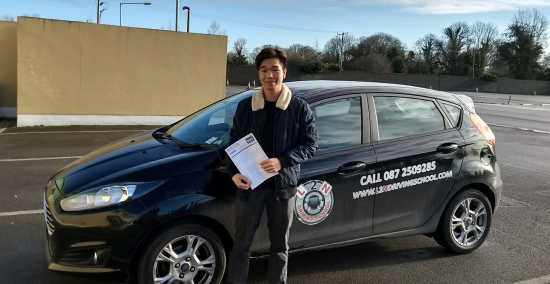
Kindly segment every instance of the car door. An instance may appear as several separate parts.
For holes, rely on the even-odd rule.
[[[353,192],[360,190],[359,182],[361,177],[375,171],[375,158],[374,151],[369,139],[368,105],[365,95],[350,95],[328,99],[311,104],[312,110],[315,116],[319,147],[313,158],[301,165],[301,178],[294,204],[295,216],[290,232],[289,245],[292,249],[316,246],[372,235],[374,197],[368,197],[360,199],[353,199]]]
[[[375,198],[374,221],[373,235],[381,234],[420,227],[433,215],[450,191],[460,172],[463,156],[464,139],[438,102],[431,98],[401,94],[379,94],[369,94],[369,107],[373,110],[370,115],[372,123],[372,139],[377,158],[377,183]]]
[[[370,127],[366,94],[355,94],[336,97],[309,103],[315,117],[319,148],[313,157],[300,166],[301,176],[297,193],[294,204],[294,217],[289,236],[289,246],[290,250],[296,250],[364,237],[372,234],[374,202],[374,196],[370,196],[354,199],[354,193],[361,190],[360,181],[364,176],[374,173],[376,161],[373,148],[370,142]],[[254,241],[251,249],[254,256],[268,252],[270,244],[265,213],[255,235]]]

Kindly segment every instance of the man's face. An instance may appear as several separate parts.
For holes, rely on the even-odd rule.
[[[260,81],[262,85],[265,89],[274,90],[279,89],[282,85],[283,80],[286,76],[287,70],[281,64],[279,58],[274,58],[268,59],[263,60],[260,66],[259,73]]]

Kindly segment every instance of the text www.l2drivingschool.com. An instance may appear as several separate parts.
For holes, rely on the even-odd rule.
[[[434,174],[427,176],[412,179],[405,181],[395,183],[363,190],[355,192],[353,192],[353,199],[356,199],[392,191],[408,187],[422,184],[438,180],[448,178],[453,176],[452,171],[443,172],[438,174]]]

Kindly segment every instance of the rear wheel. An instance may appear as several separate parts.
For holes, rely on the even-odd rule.
[[[226,254],[222,243],[219,238],[209,228],[196,224],[181,224],[172,227],[160,233],[147,245],[139,259],[137,274],[137,278],[140,284],[147,284],[151,283],[158,284],[192,284],[216,284],[221,282],[225,270],[226,262]]]
[[[481,246],[487,238],[490,228],[492,220],[492,210],[491,205],[487,197],[482,193],[474,189],[469,189],[455,196],[447,207],[434,235],[434,239],[442,246],[456,253],[464,254],[472,252]]]

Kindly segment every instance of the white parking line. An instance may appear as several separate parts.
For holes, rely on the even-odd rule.
[[[48,160],[52,160],[71,159],[78,159],[83,157],[81,156],[71,156],[67,157],[58,157],[40,158],[33,158],[15,159],[0,159],[0,162],[8,162],[27,161],[33,161]]]
[[[487,103],[476,103],[476,104],[481,106],[482,105],[488,107],[494,106],[495,107],[502,107],[518,109],[524,110],[537,111],[549,112],[550,110],[550,109],[547,108],[545,104],[529,104],[511,103],[511,104],[495,102],[491,103],[489,102],[485,102]]]
[[[0,134],[4,131],[5,131],[6,128],[0,128]]]
[[[149,130],[144,130],[146,129],[140,130],[139,129],[133,130],[112,130],[84,131],[55,131],[35,132],[24,132],[6,133],[2,133],[2,131],[6,129],[1,129],[0,134],[1,135],[12,135],[33,134],[57,134],[78,133],[102,133],[123,132],[142,132],[151,131]]]
[[[520,130],[524,131],[528,131],[545,134],[550,134],[550,131],[537,130],[533,129],[525,128],[521,127],[504,125],[489,123],[487,123],[487,125],[492,126],[507,128],[517,129]]]
[[[537,278],[531,279],[519,282],[515,282],[514,284],[543,284],[550,283],[550,275],[546,275],[548,276],[544,276]]]
[[[5,216],[13,216],[22,215],[39,214],[43,214],[45,210],[41,209],[39,210],[32,210],[22,211],[4,212],[0,212],[0,217]]]
[[[523,167],[510,164],[504,163],[499,163],[502,165],[513,167],[526,170],[535,172],[545,174],[547,175],[550,174],[550,173],[546,172],[533,169]]]

